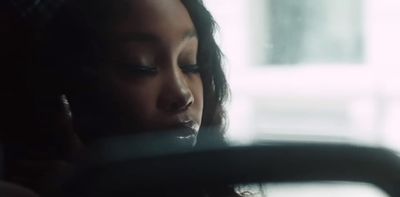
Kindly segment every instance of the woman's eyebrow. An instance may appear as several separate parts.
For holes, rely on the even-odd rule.
[[[159,40],[160,39],[156,36],[150,33],[132,32],[134,33],[127,33],[121,36],[120,39],[117,39],[121,42],[158,42]]]
[[[146,43],[151,42],[149,43],[160,42],[161,40],[161,38],[154,34],[145,32],[130,32],[132,33],[127,33],[121,36],[120,39],[117,39],[121,42],[144,42]],[[197,32],[193,29],[186,31],[183,33],[182,40],[190,39],[194,37],[197,37]]]

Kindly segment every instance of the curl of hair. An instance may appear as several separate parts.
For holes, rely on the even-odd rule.
[[[210,145],[220,145],[224,144],[224,135],[226,120],[226,114],[224,108],[224,104],[228,97],[229,90],[222,66],[222,53],[214,38],[214,33],[216,29],[216,23],[209,11],[204,6],[202,0],[182,0],[182,3],[186,6],[196,28],[199,40],[198,59],[198,63],[204,68],[201,73],[204,89],[204,98],[205,102],[203,116],[202,126],[203,130],[199,134],[198,146],[202,146],[203,144]]]

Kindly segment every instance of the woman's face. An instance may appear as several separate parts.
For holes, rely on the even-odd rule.
[[[187,140],[194,144],[201,122],[203,110],[203,86],[199,71],[201,65],[197,65],[197,58],[198,40],[195,28],[187,11],[183,4],[178,0],[129,0],[123,7],[113,23],[110,36],[111,44],[111,54],[104,66],[100,67],[102,83],[110,89],[113,105],[117,110],[118,124],[112,132],[132,133],[143,132],[167,132],[178,131],[174,134],[178,139]]]

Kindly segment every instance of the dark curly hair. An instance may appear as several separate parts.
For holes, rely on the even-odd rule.
[[[106,39],[109,28],[112,22],[116,17],[120,17],[120,9],[124,9],[123,1],[101,0],[69,0],[59,7],[52,17],[43,22],[37,24],[38,30],[37,39],[39,47],[39,57],[38,62],[41,68],[32,72],[38,72],[38,87],[43,87],[41,96],[46,95],[52,96],[64,94],[68,95],[75,91],[74,89],[84,89],[86,84],[90,83],[89,77],[85,73],[83,67],[87,66],[92,67],[101,64],[102,59],[108,54],[109,50],[104,39]],[[213,37],[216,26],[214,19],[203,4],[202,0],[182,0],[182,2],[187,9],[196,29],[199,41],[197,60],[198,64],[203,68],[200,71],[204,89],[204,108],[201,127],[198,138],[197,146],[200,147],[205,144],[220,145],[224,144],[225,117],[224,104],[229,92],[221,61],[222,54]],[[72,105],[72,113],[74,109]]]

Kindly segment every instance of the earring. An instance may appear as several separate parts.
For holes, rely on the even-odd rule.
[[[62,94],[61,97],[61,101],[63,106],[63,110],[64,110],[66,116],[70,119],[72,118],[72,114],[69,102],[65,94]]]

